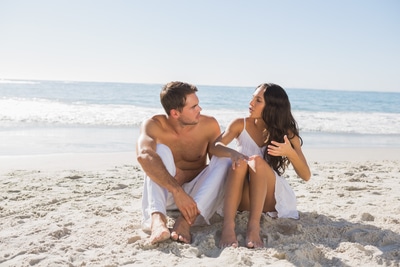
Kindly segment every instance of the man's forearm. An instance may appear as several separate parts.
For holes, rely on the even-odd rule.
[[[156,183],[160,186],[166,189],[171,193],[177,191],[181,187],[172,175],[168,171],[165,166],[158,154],[154,152],[154,156],[151,152],[149,153],[144,153],[138,157],[138,161],[146,175]]]

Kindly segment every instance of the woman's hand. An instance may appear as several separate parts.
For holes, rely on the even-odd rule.
[[[302,178],[303,180],[307,181],[311,178],[311,173],[306,160],[302,152],[301,147],[301,143],[299,137],[295,136],[292,140],[292,142],[288,139],[286,135],[284,137],[284,143],[280,143],[273,141],[271,143],[268,147],[268,154],[274,156],[278,156],[287,157],[290,162],[293,166],[298,176]],[[293,148],[292,146],[293,143]]]
[[[238,152],[234,150],[233,150],[231,154],[232,168],[234,170],[242,164],[247,164],[249,157]]]
[[[281,143],[274,141],[271,142],[271,145],[268,146],[268,154],[272,156],[279,156],[286,157],[290,155],[294,150],[286,134],[284,137],[284,143]]]

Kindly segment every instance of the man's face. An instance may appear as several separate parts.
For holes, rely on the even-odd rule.
[[[194,125],[198,123],[199,121],[200,116],[200,112],[202,109],[199,105],[199,100],[196,94],[194,93],[192,94],[187,95],[186,99],[186,103],[184,107],[180,113],[178,120],[182,125]]]

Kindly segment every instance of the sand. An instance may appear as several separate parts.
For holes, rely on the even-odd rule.
[[[305,150],[313,175],[309,182],[300,181],[291,168],[285,175],[297,195],[300,220],[274,219],[267,216],[262,217],[262,237],[266,243],[264,248],[255,250],[243,247],[248,213],[237,214],[237,231],[240,247],[220,249],[217,245],[220,238],[222,218],[216,215],[211,225],[192,227],[193,244],[182,244],[169,240],[157,245],[147,244],[148,234],[140,229],[143,173],[135,160],[135,153],[70,154],[0,157],[0,266],[267,266],[400,266],[400,149],[373,149],[351,148],[347,149],[313,149]],[[177,214],[169,213],[172,221]]]

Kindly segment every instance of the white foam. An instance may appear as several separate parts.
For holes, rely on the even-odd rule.
[[[307,112],[303,111],[294,113],[294,114],[301,130],[307,132],[316,132],[339,133],[377,134],[400,134],[400,119],[397,113],[370,113],[348,112]]]
[[[130,105],[102,105],[98,104],[66,103],[40,99],[31,100],[17,99],[0,99],[0,126],[5,127],[9,126],[32,125],[64,125],[108,126],[137,126],[142,122],[143,118],[151,116],[152,114],[162,112],[158,109],[151,108],[145,109]]]
[[[150,117],[154,114],[159,113],[164,113],[163,108],[145,107],[140,107],[132,105],[110,104],[88,104],[81,102],[70,103],[51,100],[37,99],[4,98],[0,100],[0,127],[27,126],[72,126],[76,125],[81,126],[139,126],[143,119]],[[400,134],[400,116],[396,113],[378,113],[342,112],[327,112],[293,111],[296,120],[302,132],[343,133],[372,134]],[[201,113],[216,117],[223,130],[235,118],[248,116],[246,110],[239,110],[234,107],[231,109],[204,109]]]

